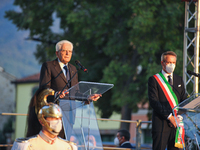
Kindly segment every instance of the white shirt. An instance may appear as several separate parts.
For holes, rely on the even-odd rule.
[[[160,72],[163,74],[167,81],[168,81],[168,76],[171,75],[172,83],[173,81],[173,73],[169,74],[167,73],[163,70]]]
[[[68,69],[68,63],[66,64],[62,63],[58,58],[58,62],[66,78],[66,72],[64,68],[62,68],[66,65]]]

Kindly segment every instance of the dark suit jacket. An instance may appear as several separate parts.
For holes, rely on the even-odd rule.
[[[167,118],[171,112],[172,114],[172,109],[165,96],[160,86],[157,82],[155,78],[152,76],[151,76],[148,81],[148,96],[150,105],[153,109],[152,120],[152,131],[169,131],[170,129],[169,124],[168,126],[169,120],[168,122]],[[186,95],[183,81],[181,77],[177,75],[173,74],[173,90],[177,97],[179,103],[186,99],[187,97],[187,95]]]
[[[63,73],[61,73],[57,78],[56,76],[63,70],[60,67],[59,62],[58,64],[58,59],[54,59],[56,60],[46,62],[42,65],[40,73],[40,79],[39,86],[42,87],[50,88],[56,91],[61,91],[65,86],[68,82],[65,77]],[[73,77],[71,82],[71,86],[73,86],[77,84],[78,82],[78,75],[77,73],[74,77],[72,76],[77,72],[76,67],[69,63],[68,62],[68,67],[70,74],[71,79]],[[67,90],[70,87],[66,87]]]
[[[134,149],[134,148],[130,143],[126,143],[118,147],[123,148],[129,148]]]
[[[54,59],[56,60],[46,62],[42,64],[41,70],[40,73],[40,79],[39,86],[45,88],[50,88],[54,90],[55,92],[60,91],[66,86],[65,89],[71,88],[69,87],[67,87],[66,85],[68,82],[63,72],[61,72],[62,70],[60,67],[59,62],[58,64],[58,59]],[[68,62],[68,67],[70,74],[70,78],[74,77],[71,81],[71,87],[75,85],[78,83],[78,75],[76,72],[77,72],[76,67],[69,63]],[[75,119],[75,109],[72,111],[70,111],[67,117],[72,116],[70,122],[73,126]],[[65,138],[64,131],[65,130],[61,130],[60,134],[59,135],[60,137]],[[75,102],[72,102],[70,106],[68,107],[75,108],[76,104]],[[74,76],[75,72],[76,74],[75,76]],[[67,131],[69,130],[67,129],[66,129]],[[71,128],[70,131],[72,130]],[[67,126],[69,126],[68,124]],[[71,132],[70,133],[71,135]]]

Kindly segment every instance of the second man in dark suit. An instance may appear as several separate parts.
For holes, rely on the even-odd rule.
[[[152,130],[153,146],[153,150],[163,150],[167,147],[168,150],[178,150],[178,148],[174,147],[175,143],[176,125],[175,118],[172,113],[172,109],[181,102],[187,98],[186,94],[185,93],[184,83],[183,82],[182,77],[178,76],[173,73],[176,65],[177,56],[174,52],[170,51],[166,51],[168,52],[163,53],[161,57],[161,59],[162,71],[155,75],[150,77],[148,81],[148,94],[150,106],[151,106],[153,110],[152,119]]]

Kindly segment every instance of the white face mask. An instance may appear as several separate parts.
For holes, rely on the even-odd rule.
[[[167,73],[173,73],[175,68],[175,64],[170,63],[172,64],[168,64],[167,63],[166,68]]]
[[[119,146],[119,139],[116,137],[115,136],[114,143],[116,146]]]
[[[87,142],[87,148],[88,146],[89,150],[93,150],[94,148],[94,147],[93,143],[87,141],[86,144]]]
[[[55,132],[51,132],[53,133],[51,134],[58,135],[62,128],[62,122],[59,118],[58,120],[46,121],[50,123],[49,127],[50,125],[50,128]]]

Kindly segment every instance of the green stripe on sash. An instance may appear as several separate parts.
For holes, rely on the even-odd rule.
[[[164,76],[161,72],[158,73],[164,81],[172,95],[175,101],[176,105],[178,105],[178,101],[177,97],[171,87],[171,86]],[[172,107],[172,109],[173,109],[173,108]]]

